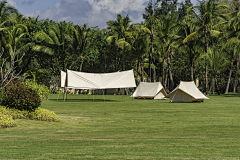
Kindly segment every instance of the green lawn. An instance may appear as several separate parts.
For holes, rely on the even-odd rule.
[[[0,159],[240,159],[240,97],[235,95],[221,96],[209,96],[210,100],[205,100],[204,103],[169,103],[169,100],[133,100],[128,96],[124,96],[122,102],[122,96],[105,96],[106,102],[103,101],[103,96],[95,96],[93,101],[92,96],[78,95],[68,95],[68,100],[65,102],[56,100],[57,95],[53,95],[51,99],[42,103],[42,107],[55,112],[59,117],[59,122],[45,122],[30,120],[16,120],[18,127],[4,129],[0,129]]]

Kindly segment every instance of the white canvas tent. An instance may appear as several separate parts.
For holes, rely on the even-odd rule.
[[[135,83],[133,70],[124,71],[120,72],[108,73],[90,73],[80,72],[69,70],[67,70],[67,73],[62,71],[60,76],[59,87],[73,88],[84,89],[101,89],[120,88],[127,88],[136,87],[136,83]]]
[[[168,95],[167,94],[165,90],[160,82],[151,82],[153,83],[147,82],[140,82],[140,83],[133,94],[132,97],[136,98],[153,99],[167,99],[164,97]]]
[[[135,79],[134,78],[134,74],[133,70],[124,71],[120,72],[108,73],[92,73],[80,72],[69,70],[66,71],[68,72],[61,71],[61,73],[59,79],[59,87],[81,89],[92,89],[93,91],[97,89],[102,89],[103,93],[104,95],[104,93],[103,89],[122,88],[127,88],[136,87]]]
[[[195,81],[188,82],[184,81],[180,81],[180,84],[166,97],[170,98],[170,102],[203,102],[204,99],[208,99],[196,86],[194,82]]]

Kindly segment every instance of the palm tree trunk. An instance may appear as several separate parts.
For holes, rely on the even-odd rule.
[[[215,83],[216,83],[216,87],[218,94],[219,95],[220,95],[220,91],[217,83],[216,76],[217,75],[213,74]]]
[[[207,68],[207,58],[205,58],[205,83],[206,95],[208,95],[208,81]],[[205,53],[207,54],[208,43],[207,34],[207,29],[205,32]]]
[[[116,48],[115,50],[116,60],[116,71],[118,71],[118,60],[116,52]]]
[[[193,73],[193,78],[196,84],[196,64],[194,62],[193,68],[194,66]]]
[[[141,66],[141,81],[143,82],[144,81],[143,78],[144,64],[144,57],[142,57]]]
[[[233,66],[233,58],[232,56],[231,66],[230,70],[227,84],[225,94],[228,94],[229,87],[231,79],[232,70]]]
[[[153,43],[153,34],[152,32],[150,36],[151,40],[151,43],[149,57],[149,70],[148,71],[149,81],[150,83],[152,78],[151,69],[152,57]]]
[[[168,69],[170,68],[166,67],[165,75],[165,79],[164,88],[167,89],[167,85],[168,75]]]
[[[155,82],[156,78],[156,68],[154,66],[153,71],[153,82]],[[153,63],[152,64],[156,63],[155,62],[155,58],[153,58]]]
[[[171,84],[169,88],[169,91],[173,89],[174,85],[173,77],[172,76],[170,63],[171,61],[170,56],[168,56],[168,65],[169,77]]]
[[[81,72],[82,71],[83,61],[84,61],[83,58],[80,62],[80,67],[79,71]]]
[[[164,63],[165,59],[163,57],[162,64],[162,83],[164,86]]]
[[[212,94],[216,93],[215,92],[215,81],[213,73],[213,70],[211,70],[212,84]]]
[[[236,70],[235,79],[234,86],[233,93],[236,93],[236,90],[238,82],[238,74],[240,59],[240,54],[239,52],[239,56],[237,60],[237,65]]]
[[[138,75],[139,71],[139,66],[140,62],[138,57],[137,64],[137,76],[136,74],[137,78],[137,82],[138,81],[138,77],[139,73]]]
[[[125,51],[123,49],[123,71],[125,71]]]
[[[190,66],[191,70],[191,81],[193,81],[193,59],[191,47],[189,45],[190,53],[190,64],[191,68]]]

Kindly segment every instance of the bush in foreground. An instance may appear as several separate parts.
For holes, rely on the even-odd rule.
[[[51,91],[47,86],[36,83],[38,82],[32,81],[26,80],[28,81],[22,82],[25,86],[26,85],[37,92],[38,95],[43,99],[49,100],[48,99],[51,94]]]
[[[21,82],[16,82],[18,83],[10,83],[4,90],[2,94],[2,100],[1,105],[5,106],[9,108],[14,108],[22,111],[24,110],[30,112],[34,111],[35,109],[39,107],[41,103],[41,99],[37,92],[26,85],[21,84]]]
[[[5,107],[2,107],[1,105],[0,110],[0,128],[3,128],[14,127],[16,124],[12,117],[10,113],[10,110]]]
[[[17,109],[10,109],[3,106],[0,106],[0,128],[4,128],[17,126],[14,120],[15,119],[28,119],[44,121],[55,122],[58,120],[58,116],[52,111],[50,111],[46,109],[40,108],[41,107],[37,108],[34,112],[21,111]]]
[[[41,107],[37,108],[34,112],[29,113],[28,118],[37,120],[44,121],[56,122],[58,120],[58,116],[52,111],[50,111],[46,109],[40,108]]]

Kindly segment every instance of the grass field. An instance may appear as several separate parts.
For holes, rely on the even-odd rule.
[[[205,100],[204,103],[169,103],[169,100],[133,100],[128,96],[124,96],[122,102],[122,96],[105,96],[106,102],[103,101],[103,96],[95,96],[93,101],[92,96],[78,95],[68,95],[68,100],[65,102],[56,100],[57,95],[52,95],[51,99],[42,103],[42,107],[55,112],[59,117],[59,122],[46,122],[30,120],[24,120],[16,119],[17,127],[4,129],[0,129],[0,159],[240,159],[240,97],[235,95],[221,96],[209,96],[210,100]]]

